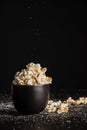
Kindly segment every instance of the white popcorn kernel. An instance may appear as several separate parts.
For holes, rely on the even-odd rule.
[[[58,103],[57,105],[57,102],[52,103],[54,104],[54,107],[57,107]]]
[[[87,104],[87,97],[86,98],[85,96],[84,101],[85,99],[84,104]]]
[[[61,109],[61,108],[57,110],[58,115],[59,114],[63,113],[67,113],[68,111],[68,107],[64,107],[64,108]]]
[[[76,105],[79,105],[80,103],[80,101],[78,100],[76,100]]]
[[[84,104],[84,100],[85,98],[84,97],[80,97],[79,99],[80,103]]]
[[[38,63],[36,64],[37,70],[41,70],[41,65]]]
[[[58,102],[57,100],[57,106],[60,106],[62,102],[60,99]]]
[[[49,104],[53,103],[53,100],[49,100],[48,103]]]
[[[51,103],[50,106],[52,109],[54,107],[54,103]]]
[[[76,105],[76,101],[70,97],[69,97],[66,102],[67,102],[68,105]]]
[[[51,110],[51,112],[56,112],[57,108],[55,107],[54,106]]]
[[[69,105],[66,103],[62,103],[60,106],[61,109],[67,107]]]

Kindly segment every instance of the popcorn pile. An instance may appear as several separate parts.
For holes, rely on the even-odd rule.
[[[34,85],[39,86],[37,85],[51,84],[52,82],[52,78],[47,76],[46,76],[45,72],[46,74],[47,68],[46,67],[42,68],[40,64],[36,63],[38,64],[32,63],[28,63],[30,64],[27,64],[25,69],[21,70],[21,72],[16,72],[15,77],[14,75],[14,80],[11,82],[15,85]]]
[[[67,100],[62,102],[61,100],[57,101],[50,100],[49,99],[48,104],[45,109],[45,110],[50,113],[53,112],[55,112],[59,114],[62,113],[67,113],[69,110],[69,106],[72,105],[86,104],[87,106],[87,97],[81,97],[77,100],[75,100],[70,97],[67,99]]]

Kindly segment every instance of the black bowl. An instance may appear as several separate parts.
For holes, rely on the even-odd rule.
[[[19,113],[24,115],[35,114],[39,113],[44,110],[48,102],[50,95],[50,85],[48,84],[46,85],[39,86],[29,85],[24,85],[26,86],[18,85],[12,85],[12,97],[13,103],[16,109]]]

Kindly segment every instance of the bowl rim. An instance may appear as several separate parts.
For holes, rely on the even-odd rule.
[[[50,84],[46,84],[38,85],[23,85],[11,84],[12,87],[25,87],[23,88],[28,87],[39,87],[50,86]]]

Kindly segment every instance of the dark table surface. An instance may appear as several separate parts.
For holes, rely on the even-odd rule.
[[[49,113],[45,111],[45,110],[38,114],[32,115],[28,115],[24,116],[19,114],[14,107],[13,104],[12,100],[11,95],[7,94],[0,94],[0,130],[75,130],[73,129],[79,130],[83,130],[87,129],[87,103],[86,105],[80,104],[82,105],[72,106],[71,105],[69,112],[67,113],[58,114],[56,113]],[[55,101],[59,99],[61,100],[65,100],[70,96],[75,99],[76,99],[83,96],[86,97],[87,97],[87,89],[80,89],[68,90],[70,89],[65,90],[61,89],[63,90],[59,90],[58,95],[54,96],[54,94],[51,94],[50,99],[53,99]]]

